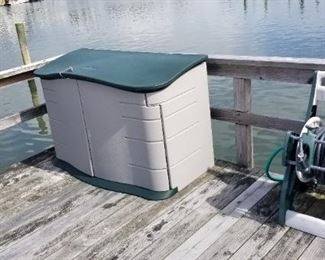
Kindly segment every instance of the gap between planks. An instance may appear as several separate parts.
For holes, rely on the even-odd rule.
[[[268,180],[264,177],[261,177],[252,185],[234,200],[222,211],[222,215],[218,214],[213,218],[183,244],[174,251],[166,258],[167,260],[178,259],[196,259],[229,229],[234,224],[245,214],[277,184],[275,182]]]
[[[143,211],[138,216],[128,223],[124,223],[124,225],[116,230],[112,230],[106,234],[102,234],[101,230],[105,229],[106,224],[99,225],[89,232],[92,234],[99,234],[96,242],[91,247],[89,244],[84,246],[85,251],[81,253],[75,252],[70,256],[75,256],[76,259],[88,259],[93,257],[100,258],[109,258],[109,256],[114,257],[114,252],[119,252],[122,257],[123,252],[127,253],[126,248],[131,248],[128,243],[132,243],[138,239],[135,234],[139,232],[147,239],[146,234],[142,231],[145,229],[149,231],[151,228],[145,228],[149,226],[153,228],[160,226],[163,214],[167,214],[173,216],[177,211],[179,209],[189,210],[194,205],[200,203],[200,198],[206,197],[205,193],[213,183],[219,182],[218,177],[223,176],[221,179],[228,180],[232,175],[236,175],[235,170],[228,169],[228,173],[224,173],[225,169],[216,166],[214,170],[220,171],[223,173],[211,174],[205,174],[189,186],[168,200],[159,202]],[[61,254],[55,254],[56,257],[64,257],[66,252],[62,251]],[[76,241],[75,248],[80,244],[81,241]],[[240,173],[241,178],[246,178],[248,177]],[[169,225],[161,224],[163,229]],[[139,237],[139,241],[143,241],[143,238]]]
[[[100,258],[137,259],[162,259],[172,250],[183,242],[210,219],[214,216],[244,190],[256,180],[254,178],[241,176],[232,176],[228,173],[228,182],[226,183],[217,178],[208,183],[192,193],[188,198],[171,209],[170,211],[160,215],[152,222],[144,228],[135,233],[113,250],[109,252],[104,252],[99,255]]]

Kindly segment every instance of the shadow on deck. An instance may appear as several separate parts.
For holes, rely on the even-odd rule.
[[[278,259],[323,259],[325,252],[325,240],[285,227],[277,225],[277,205],[280,187],[262,177],[262,172],[255,169],[248,171],[224,162],[218,162],[214,169],[203,175],[193,183],[170,199],[162,201],[149,201],[133,196],[100,189],[78,181],[52,164],[53,150],[50,150],[12,167],[0,176],[0,259],[87,259],[91,258],[106,259],[212,259],[244,259],[255,258]],[[299,196],[295,202],[296,208],[318,217],[325,217],[325,209],[316,198],[307,193]]]

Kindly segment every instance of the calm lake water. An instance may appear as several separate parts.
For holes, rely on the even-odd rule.
[[[172,1],[142,0],[45,0],[40,2],[17,5],[10,7],[0,7],[0,70],[20,65],[21,59],[14,26],[15,22],[25,22],[28,30],[30,52],[34,61],[54,56],[82,47],[163,52],[196,52],[200,53],[263,56],[283,56],[325,58],[325,0],[218,0],[212,1],[176,0]],[[303,85],[253,81],[253,110],[258,113],[303,119],[310,90]],[[40,134],[36,120],[34,120],[0,133],[0,169],[40,151],[52,144],[50,134]],[[0,118],[31,106],[31,99],[26,83],[19,83],[13,87],[0,90]],[[234,161],[234,129],[232,124],[213,121],[214,142],[216,157]],[[261,166],[274,146],[281,142],[283,133],[254,128],[255,156],[256,164]],[[215,106],[232,107],[233,103],[232,83],[231,79],[210,77],[210,103]]]

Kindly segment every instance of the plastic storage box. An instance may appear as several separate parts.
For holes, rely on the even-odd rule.
[[[213,148],[209,107],[207,74],[205,61],[207,57],[203,55],[191,55],[127,52],[100,50],[81,49],[65,55],[37,70],[34,75],[41,77],[56,151],[57,164],[81,179],[95,185],[113,190],[134,194],[150,199],[164,199],[183,188],[214,164]]]

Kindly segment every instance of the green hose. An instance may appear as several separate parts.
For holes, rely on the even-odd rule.
[[[281,182],[282,182],[284,178],[283,176],[279,177],[275,177],[271,175],[270,171],[270,167],[274,159],[280,152],[284,150],[284,148],[285,147],[281,146],[277,148],[276,148],[272,153],[266,164],[265,169],[266,174],[268,178],[274,181]]]

